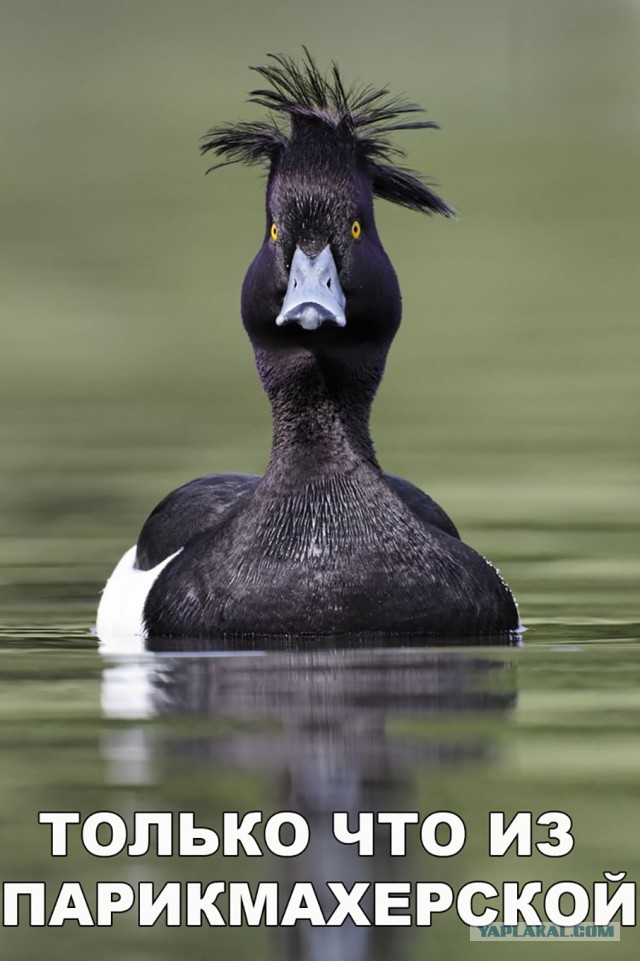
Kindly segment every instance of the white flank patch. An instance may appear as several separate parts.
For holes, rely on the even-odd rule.
[[[109,579],[103,591],[97,614],[96,630],[100,639],[146,637],[146,632],[143,616],[145,602],[153,584],[160,573],[182,549],[174,553],[150,570],[140,570],[134,567],[138,545],[134,545],[120,560]]]

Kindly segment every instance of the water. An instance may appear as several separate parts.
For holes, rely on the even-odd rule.
[[[88,893],[97,881],[280,881],[445,881],[457,888],[469,880],[577,880],[588,887],[608,870],[638,875],[640,609],[638,399],[637,171],[640,167],[637,4],[583,0],[520,2],[454,0],[376,6],[377,31],[361,31],[362,7],[326,1],[322,25],[315,10],[285,4],[282,17],[252,0],[240,11],[195,1],[94,4],[5,4],[7,28],[0,31],[3,141],[0,258],[3,310],[0,361],[0,846],[2,880],[80,881]],[[432,173],[463,217],[455,225],[379,206],[379,230],[400,277],[405,316],[374,412],[373,433],[382,466],[428,489],[452,516],[467,541],[498,564],[517,595],[527,630],[519,647],[376,646],[154,652],[102,649],[91,631],[101,584],[156,502],[181,482],[214,471],[261,472],[269,451],[269,419],[237,311],[239,284],[262,233],[262,185],[255,173],[230,169],[203,179],[196,138],[214,123],[255,115],[241,103],[251,81],[244,64],[262,61],[266,50],[294,51],[312,36],[320,58],[338,58],[348,75],[389,84],[428,106],[442,133],[403,138],[411,165]],[[268,958],[283,961],[360,961],[471,957],[467,930],[450,911],[431,928],[140,928],[126,915],[109,928],[0,928],[0,957],[137,961]],[[67,859],[52,858],[38,811],[194,811],[197,823],[217,825],[224,811],[304,812],[313,840],[299,858],[92,858],[73,839]],[[376,858],[362,858],[331,842],[329,814],[334,810],[456,811],[468,826],[464,851],[447,860],[426,856],[413,839],[406,858],[390,858],[383,830]],[[563,859],[487,857],[487,813],[556,810],[572,815],[576,847]],[[638,929],[626,929],[614,950],[621,960],[638,957]],[[546,943],[545,958],[577,958],[580,946]],[[404,37],[393,54],[387,38]]]
[[[0,835],[5,880],[44,880],[54,892],[63,881],[76,880],[90,893],[96,880],[153,881],[159,889],[166,881],[278,881],[285,892],[295,881],[326,882],[443,880],[456,888],[470,880],[576,880],[588,887],[606,870],[638,873],[638,852],[634,843],[639,765],[640,635],[637,624],[619,615],[560,616],[532,624],[521,647],[431,647],[412,642],[404,646],[285,645],[271,651],[256,642],[248,651],[212,643],[211,650],[159,652],[100,650],[87,628],[88,602],[69,603],[69,593],[82,579],[74,568],[44,582],[22,572],[15,603],[50,611],[39,630],[24,624],[4,629],[0,645],[1,736]],[[18,961],[44,949],[53,960],[90,952],[95,959],[202,957],[313,959],[419,958],[432,953],[456,959],[469,950],[467,928],[447,913],[428,931],[403,928],[311,928],[304,924],[292,929],[138,927],[126,916],[99,933],[70,924],[58,929],[3,929],[4,955]],[[129,819],[134,811],[194,811],[197,823],[218,826],[224,811],[297,811],[305,816],[312,832],[309,848],[297,858],[92,858],[73,840],[66,860],[48,857],[48,830],[35,823],[38,810],[114,811]],[[377,830],[378,855],[365,859],[331,839],[331,812],[452,810],[464,819],[469,837],[462,853],[440,860],[422,853],[414,835],[405,858],[389,857],[386,830]],[[565,858],[488,859],[486,849],[488,811],[565,811],[573,818],[575,849]],[[637,932],[624,930],[618,956],[637,956]],[[546,946],[550,957],[578,954],[578,946]],[[562,587],[575,603],[580,592],[567,574]],[[530,590],[543,590],[531,562]],[[583,607],[594,607],[584,589]]]

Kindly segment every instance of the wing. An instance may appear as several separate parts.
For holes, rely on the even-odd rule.
[[[197,479],[175,490],[165,497],[153,511],[143,526],[137,545],[136,568],[145,571],[152,569],[166,558],[178,551],[195,535],[217,524],[249,499],[260,481],[259,476],[240,474],[220,474]]]
[[[411,510],[416,517],[428,524],[458,539],[460,536],[455,525],[443,509],[428,495],[424,493],[421,489],[404,479],[393,475],[385,474],[385,479],[390,486],[401,499]]]

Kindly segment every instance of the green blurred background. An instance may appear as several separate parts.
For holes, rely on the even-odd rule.
[[[307,43],[322,65],[336,58],[346,77],[382,84],[425,105],[443,131],[400,135],[412,166],[433,176],[462,217],[455,224],[378,204],[380,233],[400,276],[404,299],[404,321],[374,413],[374,434],[383,466],[426,487],[456,519],[469,540],[501,563],[521,598],[529,587],[517,564],[532,527],[560,524],[581,530],[554,560],[575,560],[580,570],[616,560],[611,577],[618,587],[635,553],[625,535],[638,519],[638,212],[640,153],[640,6],[631,0],[444,0],[324,4],[126,0],[3,0],[0,51],[2,158],[0,185],[2,324],[0,363],[4,561],[72,557],[98,582],[131,541],[152,506],[172,487],[206,472],[263,470],[270,442],[269,414],[239,317],[239,288],[263,231],[263,181],[256,171],[233,167],[205,177],[197,140],[213,123],[260,114],[244,97],[256,80],[246,67],[273,51],[295,54]],[[557,550],[541,532],[526,547],[544,557]],[[584,528],[595,521],[614,537],[603,551],[601,531],[590,541]],[[534,589],[523,614],[540,614]]]

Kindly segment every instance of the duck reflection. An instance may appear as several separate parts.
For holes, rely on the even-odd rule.
[[[263,648],[257,638],[244,648],[219,643],[198,651],[174,641],[171,652],[147,651],[143,656],[107,658],[102,693],[103,712],[107,717],[132,720],[189,715],[233,723],[212,725],[210,731],[199,722],[187,735],[175,731],[164,739],[154,725],[135,724],[110,730],[102,748],[108,780],[121,785],[151,784],[163,781],[163,764],[176,755],[216,772],[259,773],[270,778],[276,789],[278,809],[301,812],[310,826],[311,841],[303,855],[278,862],[282,893],[298,881],[312,881],[327,917],[336,905],[325,884],[340,879],[348,888],[357,881],[408,881],[406,859],[389,857],[389,827],[379,827],[375,857],[359,858],[356,845],[338,845],[330,829],[333,811],[347,811],[354,826],[359,811],[417,810],[417,780],[419,775],[448,766],[491,764],[498,750],[490,726],[463,725],[464,734],[448,738],[440,720],[462,716],[506,715],[516,702],[515,666],[509,652],[412,646],[331,646],[323,642],[283,643],[278,650]],[[305,921],[292,928],[275,930],[277,957],[299,961],[361,961],[404,956],[408,928],[359,928],[348,922],[337,928],[312,928]]]

